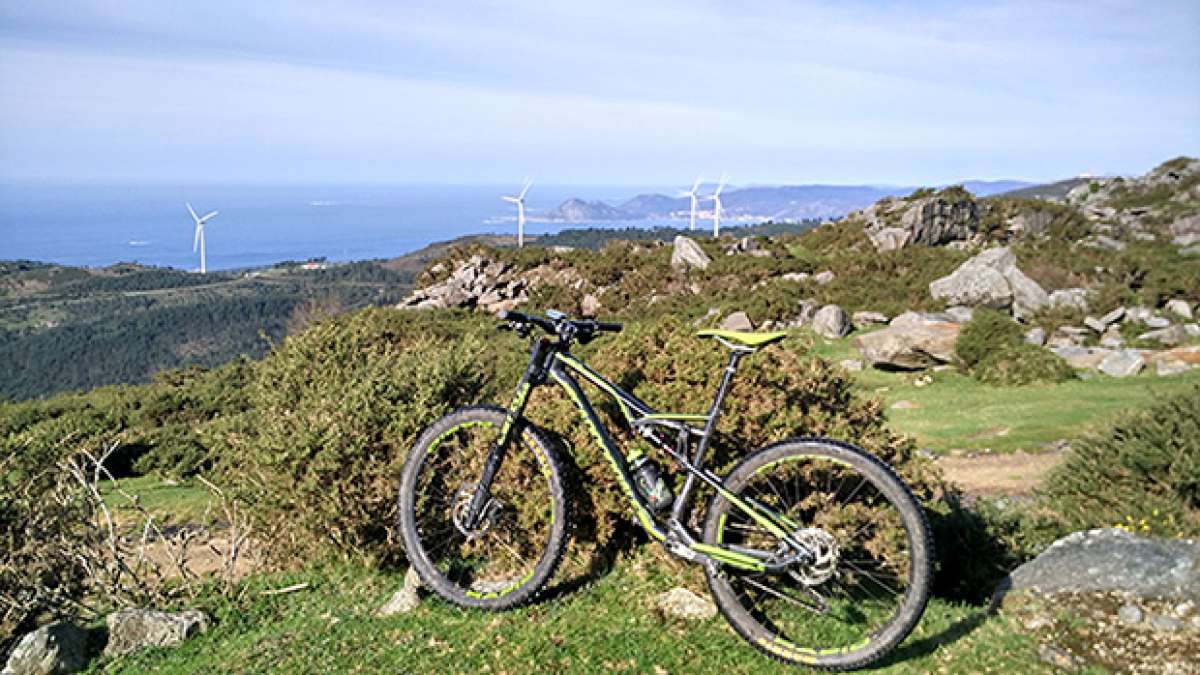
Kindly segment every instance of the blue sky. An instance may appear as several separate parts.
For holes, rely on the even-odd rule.
[[[0,7],[0,177],[6,179],[510,183],[525,175],[558,184],[657,185],[688,183],[694,174],[728,172],[736,183],[936,183],[965,178],[1053,179],[1087,171],[1137,173],[1178,154],[1200,154],[1200,2],[847,2],[745,1],[432,3],[286,0],[175,2],[6,0]]]

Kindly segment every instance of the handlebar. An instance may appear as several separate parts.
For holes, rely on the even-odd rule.
[[[537,326],[550,335],[555,335],[563,339],[577,339],[585,343],[591,340],[597,333],[606,332],[620,332],[623,328],[622,324],[611,322],[601,322],[593,320],[572,320],[562,315],[552,318],[544,318],[513,311],[500,311],[496,316],[501,320],[506,322],[507,326],[525,335],[531,326]]]

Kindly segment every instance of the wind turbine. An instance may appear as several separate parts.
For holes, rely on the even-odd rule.
[[[722,174],[721,178],[713,194],[706,198],[714,202],[713,217],[713,238],[719,237],[719,227],[722,204],[721,205],[720,194],[726,184],[728,179],[726,175]]]
[[[199,250],[200,256],[200,274],[206,274],[206,249],[204,231],[204,224],[218,214],[218,211],[212,211],[202,217],[198,216],[195,211],[189,203],[185,203],[188,210],[195,223],[195,230],[193,252]]]
[[[524,186],[519,195],[515,197],[511,196],[501,196],[501,200],[516,204],[518,209],[518,248],[523,247],[523,239],[525,220],[525,206],[524,199],[526,194],[532,185],[532,180],[526,178]]]
[[[694,230],[695,226],[698,197],[697,193],[702,181],[702,176],[697,176],[691,190],[682,192],[678,195],[681,197],[690,197],[690,207],[689,230]]]

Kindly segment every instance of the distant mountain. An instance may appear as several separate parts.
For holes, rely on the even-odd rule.
[[[758,222],[763,221],[794,221],[837,218],[889,196],[910,194],[916,188],[909,186],[868,186],[800,185],[796,186],[759,186],[725,190],[722,195],[723,217],[730,221]],[[690,213],[689,197],[672,197],[660,194],[641,194],[614,206],[606,202],[569,199],[555,209],[537,216],[537,220],[553,222],[607,222],[685,219]],[[999,181],[964,181],[964,187],[981,197],[1033,185],[1022,181],[1003,180]],[[711,217],[711,201],[703,198],[697,211],[705,217]],[[715,186],[702,186],[702,194],[709,195]]]
[[[1070,190],[1093,179],[1084,177],[1078,177],[1045,184],[1037,184],[999,193],[995,196],[1017,198],[1053,200],[1062,200]]]

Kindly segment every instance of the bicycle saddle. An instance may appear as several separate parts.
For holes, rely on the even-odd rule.
[[[697,337],[713,337],[720,338],[739,345],[752,348],[759,348],[781,340],[787,336],[786,331],[764,333],[713,329],[707,329],[696,332]]]

